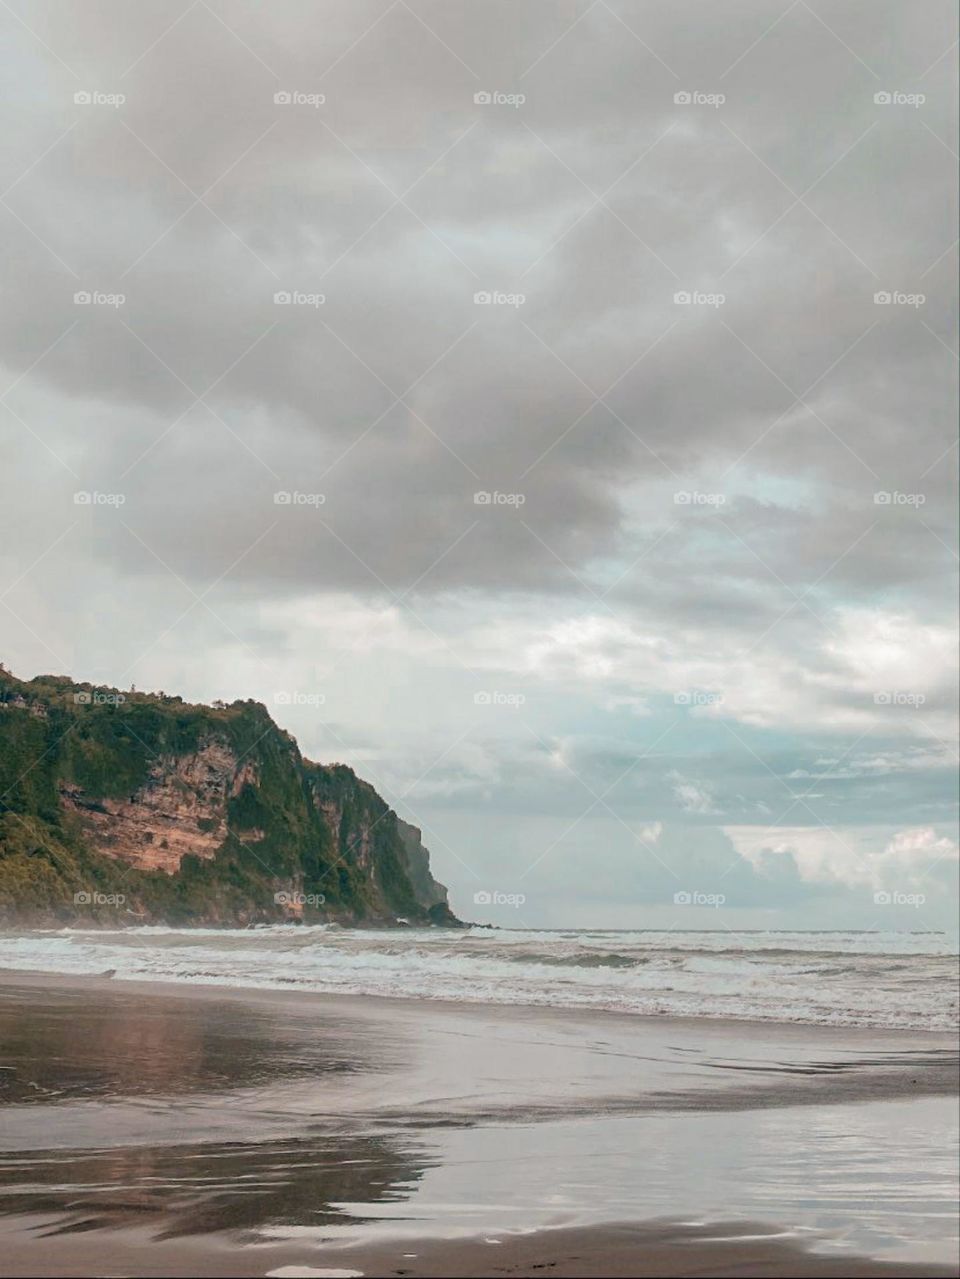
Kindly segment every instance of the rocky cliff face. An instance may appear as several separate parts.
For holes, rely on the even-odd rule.
[[[446,890],[434,880],[417,830],[402,822],[374,790],[344,765],[323,766],[303,759],[294,740],[274,723],[263,706],[249,701],[211,707],[190,705],[164,694],[123,694],[50,676],[23,683],[0,668],[0,920],[34,923],[73,922],[116,924],[165,920],[178,923],[233,924],[291,919],[366,922],[457,923],[447,904]]]
[[[152,762],[147,780],[128,798],[90,798],[79,785],[64,781],[58,787],[65,811],[75,816],[89,843],[98,851],[137,868],[176,873],[187,854],[205,860],[214,859],[228,832],[228,801],[238,796],[246,784],[256,785],[256,765],[250,760],[240,763],[235,752],[223,740],[210,739],[197,750],[181,756],[167,755]],[[236,832],[245,842],[256,842],[264,838],[263,830],[250,829]]]
[[[432,907],[447,904],[447,889],[434,878],[429,868],[429,853],[423,844],[421,831],[416,827],[398,818],[398,832],[404,848],[406,870],[417,898]]]

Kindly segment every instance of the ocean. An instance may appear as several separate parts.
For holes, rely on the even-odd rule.
[[[0,968],[67,974],[98,974],[114,969],[116,981],[135,980],[452,1001],[606,1010],[630,1013],[945,1031],[958,1026],[957,938],[937,932],[638,931],[445,929],[346,929],[331,925],[283,925],[234,929],[188,929],[144,927],[115,930],[6,931],[0,935]]]

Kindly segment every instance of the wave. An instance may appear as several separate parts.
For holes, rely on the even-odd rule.
[[[690,934],[680,946],[674,933],[409,929],[403,931],[339,929],[328,925],[284,925],[245,929],[181,929],[154,926],[117,931],[62,930],[0,936],[0,967],[93,975],[113,968],[118,978],[381,996],[613,1010],[624,1013],[740,1018],[946,1030],[956,1025],[957,991],[954,953],[945,939],[873,934],[869,951],[858,934],[782,935],[782,945],[756,945],[749,934]]]
[[[507,962],[562,967],[605,968],[629,968],[651,963],[650,957],[624,954],[613,952],[602,954],[589,953],[577,955],[553,955],[543,952],[507,952],[500,956]]]

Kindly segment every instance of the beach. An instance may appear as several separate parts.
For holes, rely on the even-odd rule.
[[[0,1242],[4,1275],[538,1275],[814,1275],[951,1274],[956,1269],[956,1040],[950,1032],[667,1016],[200,985],[7,970],[0,980],[3,1122],[0,1143]]]
[[[960,1279],[960,648],[958,510],[957,4],[868,0],[0,0],[7,128],[0,160],[0,397],[7,535],[0,549],[0,1279],[885,1279]]]

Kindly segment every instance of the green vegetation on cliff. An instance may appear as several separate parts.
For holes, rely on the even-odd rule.
[[[33,925],[68,923],[114,925],[151,921],[227,925],[301,918],[311,920],[455,923],[442,888],[424,870],[427,854],[376,791],[344,765],[323,766],[303,759],[294,739],[276,725],[263,705],[252,701],[196,706],[162,693],[123,693],[50,675],[21,682],[0,666],[0,921]]]

